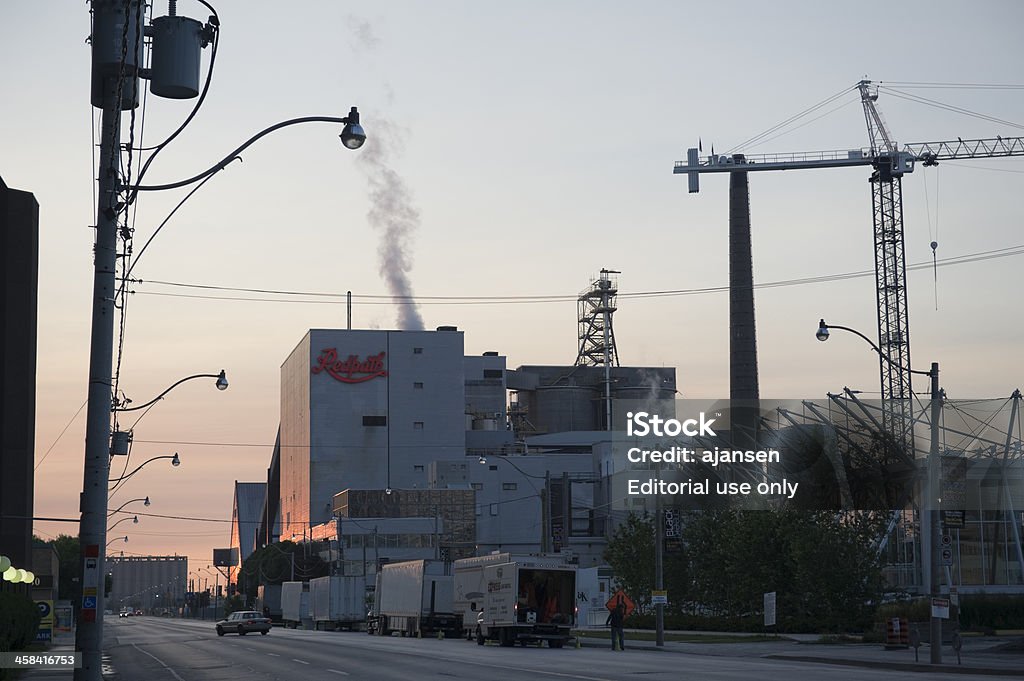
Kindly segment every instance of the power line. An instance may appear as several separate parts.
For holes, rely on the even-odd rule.
[[[358,300],[360,305],[370,305],[415,304],[419,305],[526,304],[560,302],[577,302],[578,294],[567,295],[447,296],[396,296],[365,294],[353,294],[353,299]],[[228,296],[213,296],[140,291],[139,294],[214,300],[229,300],[255,302],[277,302],[336,305],[345,301],[345,295],[334,293],[247,288],[155,280],[141,283],[148,283],[175,287],[250,293],[251,292],[285,296],[290,298],[271,298]],[[937,261],[923,261],[906,266],[909,271],[939,266],[956,265],[1024,254],[1024,243],[1003,248],[948,257]],[[838,281],[875,275],[874,270],[861,270],[849,272],[772,281],[754,284],[755,289],[786,287]],[[709,287],[629,292],[620,292],[618,297],[635,299],[709,294],[729,291],[729,285]],[[320,297],[328,300],[293,300],[292,296]]]

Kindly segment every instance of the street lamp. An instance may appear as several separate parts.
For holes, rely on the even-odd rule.
[[[939,443],[942,393],[939,383],[939,363],[933,362],[929,371],[921,371],[902,366],[890,359],[878,346],[862,333],[849,327],[828,324],[821,318],[815,337],[822,342],[829,340],[830,330],[836,329],[853,333],[866,341],[878,355],[892,366],[907,373],[928,376],[930,380],[931,403],[930,408],[930,448],[927,462],[928,480],[926,500],[928,508],[927,515],[930,524],[929,539],[930,543],[929,560],[929,590],[931,598],[938,598],[940,589],[939,574],[939,554],[941,537],[938,506],[941,500],[939,486]],[[930,663],[940,665],[942,661],[941,638],[941,618],[936,617],[933,609],[930,621]]]
[[[127,505],[134,502],[139,501],[143,501],[145,506],[147,507],[151,505],[150,499],[147,495],[146,497],[133,499],[127,501],[122,504],[118,508],[113,511],[108,513],[108,519],[114,515],[119,512]]]
[[[120,540],[127,543],[129,539],[128,535],[126,535],[122,537],[117,537],[113,539],[109,542],[107,543],[105,548],[109,548],[110,545]]]
[[[180,465],[180,459],[178,453],[174,453],[176,454],[153,457],[142,463],[129,473],[113,479],[108,479],[108,483],[117,483],[131,477],[150,462],[162,459],[171,459],[172,466],[177,467]]]
[[[202,378],[212,378],[216,379],[215,385],[217,389],[222,391],[227,389],[228,383],[225,370],[222,369],[218,374],[197,374],[180,379],[166,389],[153,399],[141,405],[130,407],[123,406],[131,403],[130,399],[126,399],[122,401],[115,401],[113,404],[113,411],[118,412],[126,412],[144,409],[154,404],[161,399],[179,385],[187,381]]]
[[[111,526],[106,529],[108,533],[114,529],[118,525],[122,523],[128,521],[132,521],[134,525],[140,523],[137,515],[130,518],[127,517],[117,521]]]

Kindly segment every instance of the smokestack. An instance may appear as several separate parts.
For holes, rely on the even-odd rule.
[[[730,176],[729,217],[730,315],[730,399],[735,400],[758,400],[759,395],[752,265],[752,256],[748,172],[731,172]],[[733,156],[736,161],[745,160],[742,154]]]

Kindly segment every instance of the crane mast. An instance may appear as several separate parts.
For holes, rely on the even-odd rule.
[[[911,389],[909,369],[911,365],[908,308],[907,301],[902,188],[902,177],[906,164],[901,161],[898,149],[876,105],[878,95],[877,86],[863,79],[858,84],[868,132],[873,171],[869,179],[872,195],[872,205],[878,337],[881,400],[884,429],[904,451],[913,451],[913,432],[909,416]]]

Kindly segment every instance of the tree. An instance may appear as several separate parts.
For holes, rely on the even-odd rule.
[[[244,595],[248,600],[256,599],[259,584],[279,584],[292,579],[294,562],[294,579],[302,581],[317,577],[325,576],[329,573],[328,566],[315,552],[307,555],[302,545],[289,541],[268,545],[256,550],[244,561],[239,576],[239,583],[242,587]]]
[[[647,513],[642,514],[631,513],[623,524],[616,529],[609,541],[603,556],[612,569],[616,582],[634,601],[641,613],[649,609],[652,591],[655,585],[655,518]],[[675,551],[666,550],[663,554],[663,584],[669,592],[669,610],[678,610],[689,597],[689,581],[685,548]]]

